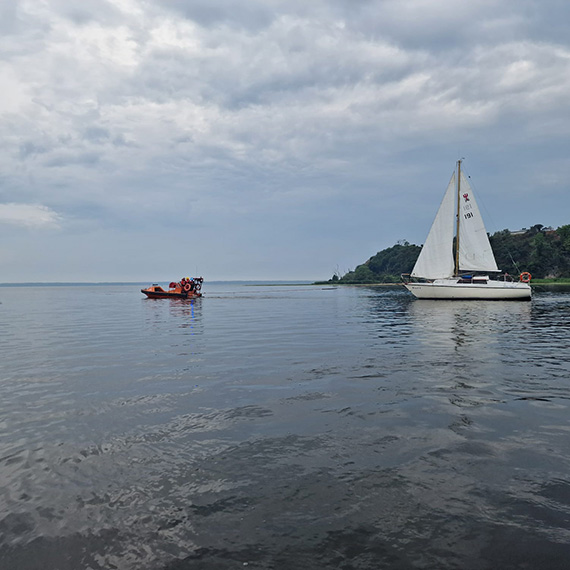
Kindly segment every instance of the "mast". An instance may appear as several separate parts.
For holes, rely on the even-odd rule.
[[[458,276],[459,274],[459,245],[460,236],[459,238],[460,230],[460,190],[461,168],[461,158],[457,162],[457,201],[456,224],[456,240],[455,263],[455,275]]]

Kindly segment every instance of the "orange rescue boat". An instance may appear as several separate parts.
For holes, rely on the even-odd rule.
[[[193,278],[185,277],[180,280],[180,282],[171,282],[169,285],[169,290],[164,290],[161,286],[154,284],[145,289],[141,289],[141,292],[149,298],[180,298],[184,299],[193,298],[197,298],[202,296],[201,289],[203,281],[203,277]]]

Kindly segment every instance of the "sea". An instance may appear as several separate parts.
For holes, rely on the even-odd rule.
[[[570,291],[536,288],[531,302],[417,301],[403,287],[354,287],[285,283],[205,282],[201,300],[145,299],[138,284],[0,286],[0,568],[4,570],[251,570],[566,569],[570,567]]]

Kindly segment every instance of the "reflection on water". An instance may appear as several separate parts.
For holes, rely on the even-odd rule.
[[[507,334],[525,327],[530,321],[532,307],[530,303],[518,303],[497,301],[485,303],[475,303],[468,301],[442,301],[420,300],[422,301],[409,303],[408,310],[415,327],[421,331],[427,331],[427,337],[431,337],[430,329],[435,332],[441,332],[449,330],[464,337],[472,338],[472,333],[479,338],[487,333]]]
[[[448,380],[452,382],[485,382],[509,375],[508,364],[515,345],[523,342],[531,320],[531,307],[529,303],[496,302],[488,303],[478,303],[458,301],[421,301],[409,304],[409,317],[420,345],[417,349],[417,367],[429,370],[428,374],[436,376],[438,380]]]
[[[145,318],[148,327],[154,333],[165,333],[172,334],[173,332],[168,325],[173,325],[181,329],[187,329],[178,332],[182,334],[193,335],[202,333],[202,307],[203,299],[143,299],[144,306]]]
[[[417,301],[401,288],[332,288],[207,284],[205,298],[188,301],[140,299],[137,287],[71,287],[0,290],[1,389],[0,412],[0,568],[120,569],[269,568],[478,568],[566,568],[570,552],[570,456],[569,441],[570,359],[566,345],[570,330],[570,294],[536,293],[531,303]]]

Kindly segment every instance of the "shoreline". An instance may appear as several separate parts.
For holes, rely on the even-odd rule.
[[[314,282],[313,285],[346,286],[357,286],[380,287],[400,286],[404,283],[382,283],[378,282],[370,283],[353,283],[331,282],[327,281],[323,282]],[[530,282],[531,287],[545,287],[552,286],[563,287],[565,286],[570,288],[570,280],[564,281],[550,281],[538,279]]]

